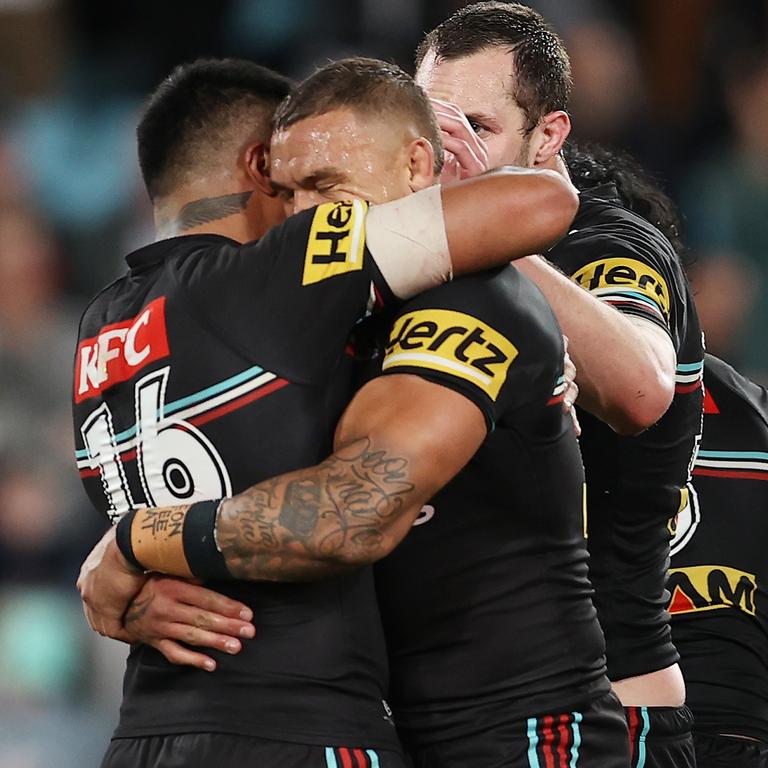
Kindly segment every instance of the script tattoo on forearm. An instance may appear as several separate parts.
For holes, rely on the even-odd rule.
[[[357,564],[375,559],[386,551],[388,524],[396,522],[408,506],[408,497],[416,488],[408,479],[408,462],[406,458],[392,456],[383,450],[373,450],[369,441],[365,438],[335,453],[321,465],[257,485],[223,504],[217,525],[217,541],[232,575],[237,579],[295,580],[310,579],[345,571]]]

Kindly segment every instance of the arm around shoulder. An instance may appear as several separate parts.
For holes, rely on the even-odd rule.
[[[578,193],[567,180],[553,171],[504,168],[443,188],[435,186],[398,200],[371,207],[366,224],[366,241],[375,262],[394,294],[401,298],[409,298],[420,292],[449,280],[452,274],[460,275],[501,266],[512,260],[545,250],[566,233],[578,208]]]
[[[323,463],[264,481],[230,499],[162,510],[135,510],[118,523],[118,541],[127,542],[121,550],[129,561],[145,569],[186,577],[284,581],[308,581],[338,574],[369,564],[387,555],[406,535],[424,503],[466,464],[487,436],[487,425],[483,410],[459,392],[411,374],[393,374],[374,379],[359,390],[338,425],[334,451]],[[181,535],[151,524],[158,514],[171,516]]]
[[[502,265],[509,261],[546,250],[567,232],[578,209],[578,194],[569,181],[554,171],[505,167],[487,174],[460,182],[442,190],[443,208],[448,243],[455,274],[460,274]]]
[[[471,401],[455,391],[413,375],[395,374],[376,378],[360,390],[341,419],[337,429],[334,453],[322,464],[263,483],[222,504],[217,527],[217,538],[229,570],[236,579],[305,580],[367,565],[389,554],[408,532],[421,507],[469,461],[487,435],[484,413]]]

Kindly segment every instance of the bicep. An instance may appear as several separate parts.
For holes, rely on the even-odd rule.
[[[479,406],[459,392],[412,374],[392,374],[373,379],[358,392],[338,424],[335,443],[337,448],[367,436],[376,448],[397,459],[414,488],[405,503],[414,505],[413,515],[417,514],[421,505],[458,473],[480,447],[488,432],[485,417]]]
[[[669,332],[662,326],[648,319],[636,316],[626,316],[645,340],[650,353],[654,358],[660,376],[671,379],[673,387],[677,358],[675,348]]]

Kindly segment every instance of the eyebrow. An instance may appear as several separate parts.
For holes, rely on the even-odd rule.
[[[491,123],[495,125],[499,124],[497,119],[490,112],[478,110],[476,111],[469,111],[464,113],[468,121],[474,121],[484,123]]]

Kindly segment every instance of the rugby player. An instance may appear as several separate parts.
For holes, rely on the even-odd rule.
[[[114,520],[126,514],[127,550],[140,558],[167,543],[158,568],[188,576],[190,563],[208,577],[231,575],[212,538],[215,506],[196,500],[229,495],[257,482],[321,460],[331,449],[333,428],[353,391],[357,367],[346,351],[352,329],[379,305],[392,305],[459,273],[503,263],[549,244],[566,230],[577,204],[574,192],[555,174],[502,172],[442,192],[433,185],[440,139],[428,102],[410,78],[386,65],[385,92],[376,102],[398,128],[396,142],[382,135],[369,154],[385,168],[386,199],[414,193],[408,200],[368,208],[365,202],[330,202],[291,217],[254,243],[240,244],[265,233],[282,206],[264,172],[269,119],[288,86],[286,80],[247,62],[213,61],[182,67],[156,90],[138,127],[139,153],[144,179],[154,204],[159,241],[127,256],[129,272],[95,297],[81,319],[74,380],[74,414],[80,471],[92,502]],[[455,322],[441,340],[467,368],[480,364],[487,391],[448,373],[438,378],[396,370],[363,389],[355,412],[338,428],[339,449],[320,465],[270,482],[248,495],[250,504],[267,508],[276,497],[283,502],[273,528],[260,511],[234,519],[246,539],[261,540],[271,562],[277,537],[293,550],[279,557],[284,577],[305,579],[319,570],[303,542],[314,531],[313,500],[340,473],[356,472],[357,486],[343,485],[338,498],[359,523],[343,518],[321,545],[325,554],[349,538],[353,552],[329,558],[338,577],[312,583],[251,585],[228,579],[217,587],[259,615],[259,643],[246,643],[236,658],[220,654],[217,676],[168,664],[154,648],[134,645],[128,663],[120,721],[103,766],[222,765],[404,765],[384,699],[386,664],[370,569],[351,568],[376,544],[361,506],[381,514],[427,497],[467,461],[479,445],[496,410],[517,396],[511,365],[531,375],[507,334],[519,331],[499,310],[499,296],[525,283],[511,272],[486,289],[484,277],[474,288],[485,335],[466,327],[467,339],[459,339]],[[79,582],[92,626],[114,635],[122,613],[98,612],[103,569],[118,561],[114,535],[107,535],[86,562]],[[530,339],[550,343],[548,361],[538,368],[537,387],[554,386],[563,353],[556,324],[542,298],[526,309]],[[141,506],[189,502],[182,525],[175,509],[133,514]],[[134,595],[147,577],[124,566],[120,582]],[[254,556],[231,570],[249,576],[260,560]],[[448,316],[457,319],[467,302],[458,296]],[[406,432],[410,453],[398,452]],[[326,199],[357,197],[345,190]],[[218,529],[223,549],[228,531]],[[519,219],[513,235],[507,223]]]
[[[693,759],[690,712],[684,706],[685,688],[671,639],[665,586],[669,552],[668,522],[686,500],[689,468],[700,432],[702,399],[702,340],[690,291],[670,243],[652,226],[622,206],[613,189],[601,188],[582,192],[580,209],[571,231],[544,258],[532,257],[515,264],[538,284],[551,303],[569,340],[580,390],[581,443],[587,475],[590,569],[600,621],[606,635],[609,676],[625,708],[632,739],[633,765],[687,766]],[[446,148],[453,153],[463,177],[510,162],[527,167],[550,168],[568,174],[559,152],[571,128],[566,110],[570,84],[569,61],[561,41],[537,13],[524,5],[489,2],[464,7],[426,36],[417,52],[417,80],[435,101]]]
[[[763,482],[768,476],[761,463],[768,457],[768,392],[717,358],[705,354],[704,376],[705,392],[703,437],[693,470],[688,503],[674,519],[669,590],[673,640],[681,656],[680,664],[686,681],[687,703],[694,715],[694,743],[698,768],[768,766],[768,649],[764,584],[766,575],[761,543]],[[680,238],[678,216],[671,201],[642,171],[628,155],[597,146],[581,148],[569,142],[564,153],[571,177],[578,185],[613,183],[623,203],[665,233],[684,267],[688,254]],[[745,546],[744,530],[754,547]]]
[[[704,437],[693,469],[694,485],[689,505],[676,517],[669,585],[673,640],[680,653],[689,705],[694,715],[694,740],[698,768],[763,768],[768,765],[768,602],[765,589],[768,567],[765,555],[768,464],[768,392],[715,357],[706,354],[704,371],[705,397]]]
[[[272,480],[222,503],[214,531],[225,567],[238,578],[265,579],[317,576],[343,565],[361,565],[385,556],[407,532],[427,499],[431,504],[386,568],[381,599],[400,599],[405,582],[414,597],[403,600],[395,641],[414,642],[402,629],[414,622],[423,629],[400,683],[426,692],[427,705],[448,702],[443,712],[425,711],[422,702],[394,714],[410,723],[405,730],[416,765],[529,766],[532,759],[546,764],[556,758],[586,766],[627,766],[627,730],[622,711],[604,675],[603,641],[590,598],[582,524],[582,469],[570,420],[562,411],[562,341],[539,292],[510,267],[491,277],[467,278],[424,294],[400,309],[389,334],[382,365],[384,376],[372,380],[353,401],[337,431],[337,444],[343,444],[367,423],[370,435],[388,435],[399,418],[408,434],[393,454],[408,458],[408,465],[390,464],[414,489],[392,500],[379,491],[371,501],[362,465],[353,474],[337,461],[320,469],[320,484],[304,472]],[[330,65],[306,80],[278,110],[271,148],[273,183],[296,210],[323,200],[351,197],[375,198],[386,193],[386,157],[371,155],[369,149],[402,137],[377,86],[381,65],[352,61]],[[417,375],[446,387],[456,387],[477,403],[495,429],[475,458],[443,492],[435,496],[436,484],[417,475],[419,459],[431,478],[438,453],[421,445],[411,448],[415,431],[421,440],[424,404],[378,395],[391,375]],[[122,552],[145,567],[181,575],[212,576],[203,562],[172,563],[173,541],[145,529],[158,510],[140,510],[119,522]],[[464,364],[482,350],[490,381],[467,374]],[[421,569],[434,569],[450,599],[434,593],[430,576],[422,589]],[[501,389],[497,372],[497,355],[512,357]],[[288,524],[299,512],[304,525],[300,537]],[[505,319],[510,322],[509,344],[496,333]],[[438,339],[454,336],[453,354],[447,354]],[[510,617],[505,631],[493,632],[501,615]],[[433,618],[429,625],[414,614],[420,611]],[[398,555],[415,540],[404,559]],[[300,498],[291,490],[300,481]]]

